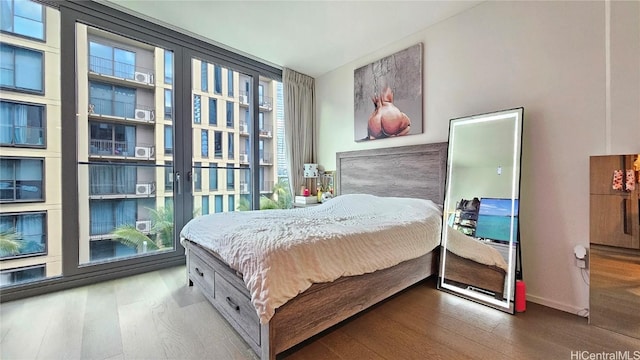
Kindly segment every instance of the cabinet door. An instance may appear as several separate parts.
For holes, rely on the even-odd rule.
[[[636,249],[640,248],[640,222],[638,208],[638,197],[631,194],[624,195],[590,195],[590,243]]]
[[[613,170],[619,170],[632,169],[633,167],[634,155],[609,155],[605,156],[590,156],[590,194],[606,194],[617,195],[622,192],[618,190],[613,190],[612,186],[613,178]]]

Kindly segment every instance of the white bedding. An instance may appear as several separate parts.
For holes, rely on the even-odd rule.
[[[449,227],[447,233],[447,250],[459,256],[470,259],[482,264],[499,267],[508,272],[508,266],[500,252],[491,246],[483,243],[475,239],[464,234],[459,231]]]
[[[276,309],[315,283],[329,282],[344,276],[359,275],[390,267],[426,254],[440,244],[441,208],[429,200],[378,197],[370,195],[359,194],[339,196],[319,206],[295,209],[220,213],[203,216],[191,220],[181,231],[181,243],[188,239],[216,252],[231,268],[243,274],[243,279],[251,294],[251,300],[263,324],[268,323]]]

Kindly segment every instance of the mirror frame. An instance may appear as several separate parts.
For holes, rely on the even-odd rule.
[[[516,280],[522,279],[521,262],[520,222],[519,220],[514,233],[514,219],[520,217],[520,193],[522,149],[522,133],[524,113],[524,107],[517,108],[451,119],[449,129],[449,137],[447,159],[447,168],[443,212],[440,263],[437,286],[439,289],[512,314],[515,312],[515,290]],[[448,212],[458,199],[451,199],[452,185],[452,172],[454,160],[452,156],[455,144],[455,128],[460,126],[483,122],[508,119],[512,117],[515,123],[513,134],[514,138],[513,157],[513,167],[510,192],[512,205],[509,246],[509,254],[508,269],[505,280],[507,291],[503,296],[503,300],[501,301],[487,294],[467,289],[473,284],[467,284],[465,288],[445,283],[446,275],[445,269],[447,260],[447,243],[449,227],[449,217]]]

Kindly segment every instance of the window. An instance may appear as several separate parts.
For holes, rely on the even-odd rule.
[[[234,133],[230,132],[228,134],[228,159],[234,159]]]
[[[165,89],[164,94],[164,116],[165,120],[171,120],[172,118],[172,107],[173,102],[172,95],[172,90],[169,89]]]
[[[208,157],[208,130],[201,130],[201,156],[204,157]]]
[[[173,135],[172,126],[170,125],[165,125],[164,130],[164,150],[165,154],[172,154],[173,150]]]
[[[0,215],[0,233],[4,235],[5,241],[4,246],[0,247],[0,259],[9,258],[22,255],[41,254],[45,252],[46,248],[46,213],[24,213],[20,214]]]
[[[263,106],[264,104],[264,87],[263,85],[259,85],[259,91],[258,95],[259,99],[259,106]]]
[[[215,158],[222,158],[222,132],[218,131],[214,131],[214,145],[215,155],[214,153]]]
[[[209,214],[209,196],[202,196],[202,202],[201,213],[202,215],[206,215]]]
[[[12,159],[0,158],[0,202],[40,201],[44,200],[43,191],[43,175],[44,159]]]
[[[263,163],[267,163],[267,161],[265,157],[264,142],[263,140],[259,140],[258,144],[259,148],[259,160],[261,164]]]
[[[164,80],[165,84],[172,84],[173,82],[173,52],[172,52],[168,50],[164,50]]]
[[[230,101],[226,103],[226,123],[227,127],[231,128],[234,127],[234,103]]]
[[[0,271],[0,287],[3,287],[9,285],[30,282],[45,278],[45,264],[25,268],[13,269]]]
[[[217,125],[217,99],[213,98],[209,98],[209,124],[212,125]]]
[[[121,156],[125,157],[134,155],[136,144],[136,127],[116,124],[94,122],[90,122],[90,147],[89,151],[91,155],[102,155]]]
[[[109,75],[121,78],[130,79],[134,79],[134,75],[136,67],[136,55],[134,52],[121,49],[107,45],[92,41],[89,42],[89,71],[100,74]]]
[[[223,212],[223,196],[221,195],[215,195],[215,211],[216,213],[220,213]]]
[[[137,193],[136,188],[138,171],[136,165],[112,165],[108,163],[95,163],[87,166],[89,166],[89,194],[93,196],[98,195],[132,195]]]
[[[217,164],[211,164],[209,170],[209,189],[210,191],[217,190],[218,188],[218,173]]]
[[[200,95],[194,95],[194,109],[193,120],[194,124],[200,124],[201,122],[201,99]]]
[[[261,133],[265,131],[265,127],[264,114],[263,112],[259,112],[258,122],[258,126],[259,130]]]
[[[220,66],[216,65],[213,67],[215,86],[214,90],[216,94],[222,94],[222,69]]]
[[[214,86],[215,86],[214,90],[216,94],[221,94],[222,92],[222,70],[220,66],[216,65],[214,67],[214,79],[215,83]]]
[[[44,93],[43,70],[43,53],[38,51],[21,48],[3,43],[0,46],[0,85],[3,87],[16,90],[40,93]]]
[[[228,211],[231,212],[235,211],[235,196],[233,195],[229,195],[228,198]]]
[[[137,211],[139,205],[137,199],[108,199],[104,200],[91,200],[89,204],[89,214],[90,236],[104,235],[111,234],[117,228],[124,225],[135,225],[138,216]]]
[[[0,2],[1,16],[0,29],[5,32],[9,32],[14,34],[37,39],[44,40],[44,9],[42,5],[31,1],[17,0],[4,0]]]
[[[202,164],[199,162],[195,162],[194,165],[193,184],[194,182],[194,191],[201,191],[202,189],[202,180],[201,182],[202,174]]]
[[[228,70],[228,95],[229,97],[233,97],[234,95],[234,87],[233,74],[234,74],[232,70]]]
[[[11,145],[23,145],[40,146],[44,145],[45,136],[44,119],[44,106],[23,104],[1,101],[0,104],[0,144],[4,146]]]
[[[174,180],[173,173],[173,169],[172,162],[167,162],[166,161],[164,170],[165,172],[165,177],[164,175],[165,183],[165,191],[171,192],[173,189]]]
[[[136,106],[136,89],[96,82],[89,82],[89,92],[90,112],[97,114],[115,116],[126,118],[134,118]]]
[[[227,190],[233,190],[235,186],[235,176],[234,172],[235,172],[233,164],[227,164]]]
[[[207,69],[208,65],[207,62],[202,61],[201,64],[201,89],[204,93],[208,91],[208,78]]]

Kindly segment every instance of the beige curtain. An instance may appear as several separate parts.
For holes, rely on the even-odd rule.
[[[284,67],[283,74],[285,129],[285,144],[288,162],[289,182],[292,194],[299,195],[301,186],[305,184],[303,173],[303,163],[316,163],[315,96],[315,86],[313,78]]]

